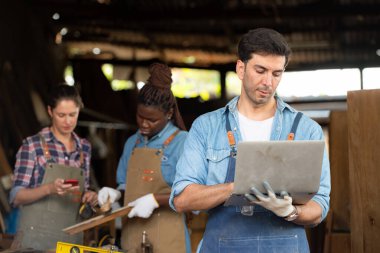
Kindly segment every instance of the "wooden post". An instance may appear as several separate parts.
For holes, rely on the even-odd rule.
[[[330,160],[331,182],[330,207],[333,213],[333,221],[331,229],[333,231],[346,232],[350,232],[350,197],[349,188],[348,147],[347,113],[346,111],[332,111],[330,115],[329,128],[329,150]]]
[[[380,251],[380,170],[380,90],[362,90],[348,92],[347,100],[348,108],[348,116],[349,171],[351,202],[351,252],[356,253],[376,253]]]

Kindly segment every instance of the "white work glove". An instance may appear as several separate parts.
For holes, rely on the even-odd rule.
[[[295,207],[292,204],[292,199],[286,191],[282,191],[279,199],[275,194],[273,190],[268,182],[263,182],[263,186],[267,191],[268,196],[266,196],[259,191],[254,187],[251,188],[251,194],[245,194],[245,197],[252,202],[261,206],[271,211],[280,217],[286,217],[293,212]]]
[[[98,193],[98,202],[101,207],[103,205],[109,201],[111,205],[113,203],[120,199],[121,195],[120,191],[117,190],[109,187],[103,187]]]
[[[155,208],[156,208],[160,207],[152,193],[149,194],[145,195],[129,203],[128,204],[129,207],[133,207],[131,211],[129,212],[128,217],[131,218],[136,216],[142,218],[149,218],[153,212]]]

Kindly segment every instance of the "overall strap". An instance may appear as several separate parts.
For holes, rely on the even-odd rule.
[[[141,142],[138,136],[137,136],[133,149],[137,147],[137,144],[138,146]],[[145,137],[144,136],[144,138],[145,138]]]
[[[235,169],[235,161],[236,161],[235,157],[237,153],[236,147],[236,143],[233,132],[231,129],[231,126],[229,120],[229,110],[228,105],[225,112],[226,120],[226,126],[227,136],[230,148],[230,154],[229,159],[226,176],[225,181],[225,183],[233,182],[234,181]]]
[[[50,150],[49,152],[48,146],[45,139],[42,135],[43,134],[39,134],[39,135],[41,142],[43,150],[43,153],[45,158],[48,163],[54,162],[51,157]]]
[[[178,128],[177,130],[166,139],[163,144],[163,149],[165,149],[171,142],[180,131]]]
[[[288,135],[287,140],[294,140],[295,135],[298,127],[298,125],[303,114],[300,112],[298,112],[294,120],[290,133]]]
[[[80,166],[81,168],[84,164],[84,157],[82,149],[80,149]]]
[[[39,134],[39,135],[41,142],[43,150],[44,156],[47,162],[49,163],[53,163],[55,162],[52,158],[49,150],[48,145],[45,139],[42,135],[43,134]],[[80,166],[81,168],[84,164],[84,155],[82,149],[79,150],[80,160]]]
[[[226,122],[226,126],[227,136],[229,144],[231,151],[231,156],[235,156],[236,154],[236,143],[233,132],[232,131],[231,126],[229,120],[229,109],[228,105],[225,112]]]

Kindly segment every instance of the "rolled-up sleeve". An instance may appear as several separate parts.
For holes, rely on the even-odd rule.
[[[184,145],[184,149],[182,154],[177,164],[176,169],[176,174],[172,189],[171,195],[169,201],[170,206],[175,210],[174,203],[174,198],[180,194],[188,185],[193,184],[201,184],[205,185],[207,177],[207,166],[205,142],[206,140],[204,128],[202,125],[202,117],[195,120],[190,130]]]
[[[26,140],[24,140],[22,145],[19,149],[16,155],[16,160],[13,178],[13,186],[10,192],[9,197],[9,202],[13,204],[15,197],[19,190],[29,187],[32,179],[33,171],[35,167],[35,157],[36,157],[32,143],[30,143]]]
[[[322,209],[322,212],[321,221],[325,219],[327,215],[329,209],[330,195],[331,188],[330,171],[330,165],[329,161],[326,146],[325,148],[323,158],[321,175],[320,182],[320,186],[317,194],[311,199],[320,205]],[[323,140],[325,140],[321,127],[316,132],[314,136],[312,136],[312,139]]]
[[[331,186],[330,179],[330,168],[329,161],[327,157],[327,152],[325,149],[324,154],[324,156],[322,164],[322,169],[319,189],[317,193],[312,199],[320,205],[322,209],[322,217],[321,221],[326,218],[329,209],[329,205],[330,197],[329,198]]]
[[[12,204],[14,200],[16,195],[20,190],[26,188],[21,186],[20,186],[17,186],[13,187],[9,193],[9,203],[11,203]]]

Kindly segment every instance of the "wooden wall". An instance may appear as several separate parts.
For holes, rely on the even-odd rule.
[[[342,111],[333,111],[330,113],[329,126],[329,156],[330,160],[331,182],[330,207],[330,211],[326,220],[326,226],[324,246],[324,253],[330,253],[341,252],[350,253],[350,211],[349,174],[348,141],[347,110]]]
[[[375,253],[380,252],[380,167],[380,90],[363,90],[348,92],[347,100],[348,106],[347,123],[348,121],[349,165],[349,171],[351,202],[351,252],[358,253]]]
[[[350,210],[349,191],[348,148],[347,118],[347,111],[334,111],[330,113],[329,134],[329,148],[330,160],[331,182],[331,193],[330,195],[331,199],[330,207],[333,215],[332,230],[335,231],[350,231]]]
[[[12,165],[14,164],[14,156],[23,138],[34,133],[39,130],[41,126],[36,116],[31,97],[31,92],[33,91],[39,94],[43,100],[46,100],[47,93],[50,87],[63,80],[63,74],[62,61],[59,61],[63,48],[52,42],[51,37],[53,33],[48,28],[43,26],[40,19],[32,8],[32,4],[25,1],[16,0],[12,1],[0,1],[0,29],[1,35],[0,46],[0,139],[7,157]]]

